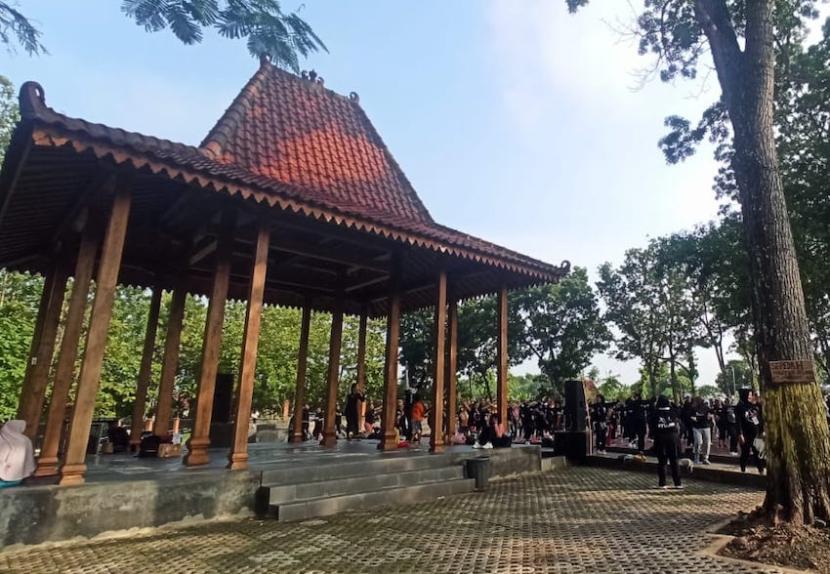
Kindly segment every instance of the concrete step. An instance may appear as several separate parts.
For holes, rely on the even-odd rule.
[[[281,485],[263,486],[269,490],[268,496],[269,506],[318,498],[370,492],[392,487],[409,486],[430,482],[447,481],[464,477],[464,471],[461,465],[450,466],[380,474],[358,476],[343,478],[338,477],[325,480]]]
[[[330,463],[313,465],[301,465],[265,470],[261,473],[261,486],[284,485],[384,474],[398,473],[446,467],[452,463],[446,455],[399,456],[393,454],[370,459],[343,461],[334,461]]]
[[[475,481],[471,479],[457,478],[449,480],[430,482],[406,486],[389,487],[369,492],[349,494],[338,496],[317,498],[272,506],[271,514],[281,521],[296,521],[332,515],[351,510],[364,510],[380,506],[406,504],[436,499],[440,497],[472,492],[475,487]]]

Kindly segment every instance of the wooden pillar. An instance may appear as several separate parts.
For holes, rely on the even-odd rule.
[[[287,422],[290,416],[290,400],[288,399],[284,399],[283,401],[282,414],[282,419]]]
[[[242,470],[248,468],[248,437],[254,381],[256,365],[269,250],[270,230],[266,224],[261,223],[257,236],[255,252],[252,264],[242,348],[241,361],[235,413],[233,441],[228,468],[235,470]]]
[[[130,437],[130,451],[137,451],[140,444],[142,431],[144,427],[144,418],[146,411],[146,402],[147,392],[152,375],[152,365],[163,289],[157,285],[153,290],[148,315],[139,373],[132,413]]]
[[[298,357],[296,385],[294,404],[294,417],[292,431],[288,442],[296,443],[304,441],[302,426],[303,424],[303,411],[305,404],[306,373],[311,313],[310,301],[306,300],[302,310],[301,328]]]
[[[40,419],[52,361],[68,275],[67,269],[64,263],[56,259],[46,274],[28,361],[20,396],[17,418],[26,421],[25,435],[34,442],[37,436]]]
[[[497,411],[499,415],[500,421],[506,427],[508,418],[508,304],[507,289],[503,287],[499,290],[498,297],[498,330],[497,353]]]
[[[364,306],[361,310],[359,321],[359,330],[358,334],[356,382],[358,393],[365,394],[366,370],[366,344],[368,321],[368,309]],[[359,432],[363,432],[365,416],[366,402],[362,400],[359,404],[358,421],[358,428]]]
[[[74,373],[86,307],[99,241],[97,234],[93,230],[86,228],[82,237],[77,256],[72,290],[55,372],[52,395],[48,410],[46,427],[35,476],[52,476],[58,474],[59,454],[66,413],[68,395],[74,379]]]
[[[392,272],[388,305],[384,375],[384,388],[382,420],[382,438],[379,447],[383,450],[390,450],[397,449],[398,445],[395,425],[397,402],[398,378],[400,314],[400,261],[396,259],[392,262],[395,266]]]
[[[60,485],[70,485],[83,483],[86,466],[84,462],[103,360],[109,326],[112,313],[118,276],[126,233],[131,203],[131,194],[127,188],[119,186],[116,190],[103,244],[96,282],[96,291],[90,316],[84,358],[82,363],[70,428],[64,463],[61,469]]]
[[[438,277],[434,319],[434,365],[432,406],[430,446],[430,452],[442,452],[444,448],[444,431],[443,427],[444,413],[445,346],[447,311],[447,273],[441,270]]]
[[[341,351],[343,320],[343,307],[342,293],[338,293],[335,302],[335,307],[332,314],[332,321],[330,341],[328,371],[327,382],[328,388],[324,421],[323,438],[320,445],[333,448],[336,444],[336,430],[335,426],[336,408],[339,383],[340,355]]]
[[[153,429],[153,434],[159,437],[165,437],[169,435],[172,411],[173,395],[180,351],[181,335],[183,324],[187,294],[183,285],[179,283],[174,288],[170,305],[166,331],[165,346],[159,384],[156,412]]]
[[[216,262],[210,296],[203,342],[201,365],[197,393],[195,413],[191,437],[188,443],[188,452],[183,461],[186,466],[196,466],[206,464],[209,460],[207,449],[210,443],[209,437],[215,387],[221,348],[225,308],[230,278],[233,233],[235,225],[235,213],[227,210],[223,215],[223,219],[216,256]]]
[[[457,430],[457,350],[458,328],[458,315],[457,302],[453,297],[449,300],[447,325],[448,347],[446,371],[447,397],[447,442],[450,442]]]

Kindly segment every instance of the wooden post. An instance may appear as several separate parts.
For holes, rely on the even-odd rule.
[[[434,318],[434,338],[435,344],[432,407],[430,445],[430,452],[443,452],[445,443],[443,426],[444,414],[444,393],[446,325],[447,319],[447,273],[441,270],[438,277],[436,304]]]
[[[153,290],[148,315],[143,348],[132,414],[130,437],[130,450],[134,452],[139,449],[146,411],[146,402],[147,392],[152,375],[152,365],[163,289],[157,285]]]
[[[339,375],[343,320],[343,307],[342,293],[337,293],[335,303],[335,307],[332,313],[332,322],[330,340],[328,372],[327,380],[328,388],[324,421],[323,438],[320,444],[325,447],[334,447],[336,443],[336,430],[335,426],[336,408],[339,383]]]
[[[360,313],[358,338],[357,355],[356,383],[358,392],[362,394],[365,394],[366,370],[366,344],[368,320],[368,312],[367,307],[363,306]],[[358,422],[358,432],[362,433],[364,426],[366,403],[364,400],[359,403]]]
[[[508,408],[508,304],[507,289],[503,287],[499,290],[498,297],[498,330],[497,353],[497,410],[501,424],[507,426]]]
[[[83,484],[86,467],[84,462],[103,360],[107,337],[112,311],[131,204],[131,194],[127,188],[119,186],[116,190],[103,244],[96,282],[96,291],[90,316],[84,358],[82,363],[70,428],[64,463],[61,469],[60,485]]]
[[[282,414],[282,419],[287,422],[290,416],[290,400],[288,399],[284,399],[283,401]]]
[[[26,422],[25,434],[34,442],[37,436],[40,419],[52,361],[68,275],[67,269],[64,263],[56,259],[46,274],[27,366],[20,397],[17,417]]]
[[[245,323],[243,335],[242,352],[234,422],[233,443],[229,458],[228,469],[241,470],[248,468],[248,438],[253,390],[258,348],[265,285],[267,270],[270,235],[270,229],[265,223],[261,223],[258,232],[255,252],[252,264]]]
[[[396,429],[396,418],[398,379],[398,366],[400,315],[400,260],[396,258],[393,262],[394,267],[391,278],[388,305],[384,378],[384,390],[382,420],[382,438],[379,447],[383,450],[397,450],[398,444]]]
[[[155,419],[153,429],[153,434],[159,437],[165,437],[169,434],[170,428],[175,380],[177,372],[182,330],[185,311],[187,294],[183,285],[179,282],[173,290],[166,330],[165,346],[159,385]]]
[[[65,325],[56,367],[51,400],[49,406],[46,427],[35,476],[52,476],[58,474],[59,453],[64,426],[68,396],[73,380],[84,316],[99,243],[97,234],[89,228],[89,223],[82,237],[76,261],[73,284]]]
[[[306,300],[302,309],[301,330],[298,357],[296,385],[294,404],[294,417],[292,430],[289,441],[293,443],[304,442],[304,437],[302,428],[303,422],[303,411],[305,404],[305,391],[306,381],[307,359],[310,327],[311,311],[310,302]]]
[[[458,321],[458,315],[457,302],[453,297],[449,301],[447,335],[448,333],[448,353],[446,369],[447,399],[447,442],[450,443],[457,430],[457,357]]]
[[[210,461],[207,450],[210,443],[209,437],[217,372],[221,349],[224,315],[230,277],[233,234],[235,223],[235,212],[227,211],[223,213],[222,228],[216,255],[216,263],[210,297],[204,334],[201,364],[192,434],[188,444],[188,452],[183,461],[186,466],[196,466],[205,464]]]

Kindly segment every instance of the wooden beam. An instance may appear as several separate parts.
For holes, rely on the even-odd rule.
[[[36,320],[34,333],[18,406],[18,418],[26,422],[24,434],[34,441],[38,433],[42,409],[55,347],[58,329],[68,275],[66,264],[58,255],[53,261],[45,279]]]
[[[157,284],[153,289],[146,325],[144,342],[132,413],[130,439],[130,451],[137,451],[141,441],[141,436],[144,426],[144,418],[146,411],[146,401],[148,388],[152,377],[152,367],[163,288]]]
[[[447,304],[447,273],[442,270],[438,274],[434,321],[434,339],[435,343],[433,365],[433,398],[431,422],[430,452],[441,452],[444,448],[444,431],[443,427],[444,411],[445,346],[446,340]]]
[[[508,413],[508,299],[506,287],[501,287],[498,293],[498,329],[497,352],[497,411],[500,419],[500,423],[506,426]]]
[[[400,304],[401,300],[399,288],[401,261],[397,256],[393,261],[393,270],[388,301],[386,344],[384,375],[384,391],[382,421],[382,438],[379,447],[384,451],[398,449],[398,439],[396,429],[396,420],[399,350],[400,312]]]
[[[252,263],[251,276],[243,337],[241,362],[237,394],[232,447],[229,457],[229,468],[233,470],[245,470],[248,466],[248,454],[247,450],[252,399],[262,312],[269,247],[270,230],[263,222],[258,231],[255,251]]]
[[[221,348],[225,308],[230,280],[231,254],[235,224],[235,211],[228,210],[223,213],[223,222],[210,296],[203,342],[201,366],[198,385],[196,409],[191,438],[188,445],[189,451],[183,462],[188,466],[203,465],[210,461],[207,450],[210,443],[209,435],[216,379]]]
[[[343,314],[343,295],[338,293],[332,315],[327,382],[327,395],[323,434],[321,445],[325,447],[334,447],[336,443],[336,437],[335,420],[337,399],[339,384],[340,357],[342,342]]]
[[[35,476],[52,476],[58,474],[59,453],[66,415],[66,410],[69,392],[74,380],[74,373],[88,297],[100,239],[97,230],[91,229],[88,221],[82,237],[76,260],[73,285],[56,367],[52,393],[47,416],[47,421]]]
[[[343,265],[347,267],[354,267],[384,273],[388,273],[388,268],[373,261],[354,257],[322,247],[280,239],[273,247],[274,250],[337,264]]]
[[[305,438],[303,431],[303,411],[306,400],[305,395],[307,362],[310,327],[311,311],[310,301],[306,298],[302,311],[301,328],[298,359],[294,407],[294,416],[291,437],[290,435],[289,442],[296,443],[303,442]]]
[[[163,360],[159,383],[157,404],[153,430],[153,434],[163,438],[168,436],[170,428],[175,378],[177,373],[187,292],[183,283],[179,279],[173,292],[168,316]]]
[[[75,228],[83,227],[85,222],[81,221],[85,212],[89,218],[88,208],[94,201],[96,194],[111,194],[116,183],[116,175],[113,169],[100,165],[84,189],[78,196],[73,204],[62,218],[62,222],[55,231],[52,236],[50,244],[56,244]]]
[[[202,241],[202,245],[195,248],[194,251],[188,260],[188,266],[194,266],[217,250],[218,242],[216,239],[211,238],[206,241]]]
[[[389,274],[383,274],[375,278],[364,280],[359,283],[354,284],[346,287],[345,290],[346,293],[350,293],[380,283],[382,283],[389,280],[390,276]]]
[[[116,191],[103,244],[96,282],[96,292],[91,311],[85,352],[80,374],[64,463],[61,469],[60,485],[83,484],[86,469],[85,458],[95,401],[99,385],[108,330],[112,313],[119,270],[126,235],[131,203],[131,195],[128,188],[120,186]]]
[[[446,442],[450,443],[457,430],[457,362],[458,351],[457,349],[458,337],[458,310],[457,301],[453,296],[449,300],[448,317],[447,324],[448,348],[446,370],[447,398],[447,435]]]

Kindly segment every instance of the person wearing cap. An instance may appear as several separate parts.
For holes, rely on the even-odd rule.
[[[658,479],[660,488],[666,488],[666,464],[668,463],[671,470],[674,488],[678,489],[682,488],[678,463],[679,430],[680,426],[677,414],[671,406],[669,399],[662,395],[657,400],[656,407],[652,412],[650,423],[651,434],[658,461]]]

